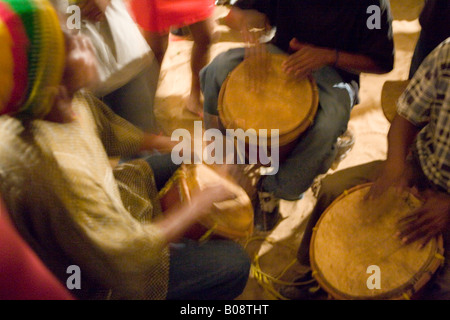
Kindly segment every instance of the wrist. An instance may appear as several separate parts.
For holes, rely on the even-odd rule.
[[[335,50],[331,50],[330,57],[330,61],[332,62],[329,64],[335,68],[338,66],[339,62],[340,55],[340,51],[337,49],[333,49]]]

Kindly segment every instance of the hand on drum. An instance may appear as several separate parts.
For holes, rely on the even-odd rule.
[[[449,227],[450,217],[450,195],[438,191],[426,190],[422,195],[425,199],[423,206],[415,210],[409,215],[399,221],[399,228],[400,230],[397,235],[401,239],[404,244],[408,244],[419,241],[422,247],[426,245],[429,241],[443,232]]]
[[[290,49],[296,53],[291,54],[287,60],[282,65],[284,71],[290,75],[298,79],[303,79],[314,71],[315,71],[327,65],[334,64],[336,57],[335,50],[333,49],[318,47],[304,43],[299,42],[296,38],[293,38],[290,43]]]
[[[211,185],[200,191],[194,191],[191,200],[191,206],[192,212],[195,216],[196,220],[212,212],[211,210],[214,203],[233,199],[236,196],[228,190],[222,185]]]
[[[411,191],[411,189],[414,173],[413,168],[409,162],[404,164],[398,165],[391,163],[386,162],[384,167],[381,172],[380,176],[375,180],[369,191],[364,198],[367,202],[371,200],[375,201],[381,197],[389,188],[392,188],[399,196],[407,191]]]

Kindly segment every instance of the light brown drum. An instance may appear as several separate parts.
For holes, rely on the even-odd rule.
[[[176,172],[159,194],[163,211],[166,211],[174,206],[184,203],[190,203],[193,191],[202,192],[208,185],[215,184],[221,184],[236,197],[230,200],[214,203],[213,208],[211,213],[202,219],[187,232],[185,236],[192,239],[203,240],[210,238],[226,238],[234,240],[244,239],[250,236],[253,231],[253,208],[250,199],[244,189],[242,188],[229,178],[218,174],[213,168],[205,164],[191,165],[187,165],[183,164]]]
[[[322,215],[313,232],[310,250],[311,265],[314,276],[322,288],[336,299],[412,299],[429,280],[443,262],[443,242],[442,237],[430,241],[423,249],[419,249],[418,244],[405,245],[395,236],[397,232],[397,221],[421,205],[421,201],[410,194],[400,197],[389,191],[376,205],[362,201],[371,184],[365,184],[351,189],[336,199]],[[379,275],[379,289],[371,286],[377,282],[372,282]],[[378,270],[369,269],[370,266],[378,266]]]
[[[255,130],[258,137],[262,129],[267,129],[267,145],[270,145],[271,129],[279,129],[279,135],[280,159],[285,154],[289,153],[295,144],[296,139],[312,124],[317,110],[319,101],[316,83],[312,77],[308,77],[300,81],[289,76],[283,71],[281,65],[288,55],[280,54],[270,54],[270,66],[266,71],[266,78],[260,83],[257,91],[252,90],[248,78],[248,69],[252,67],[246,60],[239,64],[230,74],[222,85],[219,96],[218,107],[220,122],[225,129],[241,129],[245,131],[249,129]]]

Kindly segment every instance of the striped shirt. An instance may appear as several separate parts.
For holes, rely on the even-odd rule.
[[[397,108],[397,113],[415,125],[421,128],[415,142],[419,159],[423,172],[430,181],[450,193],[450,37],[442,43],[425,59],[407,88],[398,101]]]

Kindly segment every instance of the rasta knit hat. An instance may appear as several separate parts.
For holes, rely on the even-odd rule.
[[[46,0],[0,0],[0,114],[23,114],[28,117],[43,118],[51,109],[58,86],[61,82],[65,59],[65,44],[58,17],[50,2]]]

